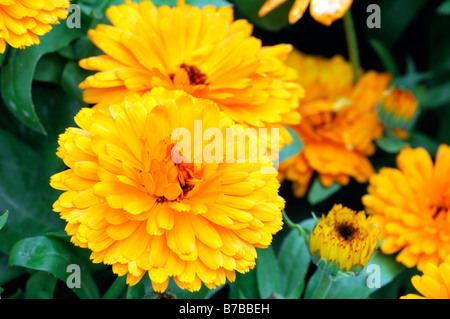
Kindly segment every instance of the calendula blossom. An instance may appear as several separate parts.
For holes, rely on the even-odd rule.
[[[327,264],[324,270],[330,269],[334,271],[349,272],[359,273],[369,261],[378,243],[379,237],[379,231],[372,218],[366,216],[364,211],[357,212],[345,207],[340,204],[335,204],[326,216],[322,215],[321,219],[311,232],[309,243],[309,249],[314,261],[317,262],[321,259],[325,260]]]
[[[342,18],[352,5],[353,0],[296,0],[290,10],[288,18],[290,24],[295,24],[300,19],[301,19],[309,5],[310,7],[310,15],[317,21],[329,27],[335,20]],[[267,0],[260,9],[258,13],[260,17],[264,16],[285,2],[287,0]]]
[[[450,254],[450,147],[442,144],[437,152],[435,164],[427,151],[422,148],[404,148],[397,157],[397,168],[384,167],[375,175],[370,178],[367,195],[364,195],[362,199],[368,213],[373,216],[379,225],[385,239],[381,246],[381,250],[387,254],[397,253],[396,260],[408,267],[416,267],[422,271],[428,262],[437,266],[446,259]]]
[[[98,24],[95,29],[88,32],[89,39],[106,54],[81,60],[80,67],[98,72],[88,77],[79,86],[84,90],[83,99],[99,108],[121,101],[128,91],[132,91],[141,94],[160,86],[170,90],[181,89],[196,97],[212,100],[234,121],[255,127],[280,127],[280,145],[290,141],[290,135],[281,125],[298,123],[300,119],[297,109],[299,97],[303,95],[303,91],[296,81],[296,71],[284,65],[283,60],[292,49],[292,45],[282,44],[271,46],[262,46],[261,40],[251,36],[253,26],[245,20],[233,20],[233,10],[230,6],[217,8],[210,5],[200,8],[188,5],[180,0],[175,8],[164,5],[157,8],[150,0],[137,3],[126,1],[124,5],[112,6],[106,10],[106,15],[113,25]]]
[[[326,188],[336,182],[345,186],[352,178],[363,184],[375,172],[368,158],[376,150],[374,140],[383,135],[383,126],[374,110],[383,97],[383,93],[386,89],[391,79],[389,74],[370,71],[363,73],[358,81],[354,85],[352,66],[340,56],[335,56],[330,59],[307,55],[295,50],[289,57],[287,63],[298,71],[299,75],[298,81],[306,90],[306,96],[301,99],[299,108],[302,118],[301,123],[291,127],[299,136],[305,146],[300,154],[280,163],[280,179],[285,178],[293,182],[295,195],[301,197],[306,193],[313,174],[317,172],[321,182]]]
[[[398,88],[394,88],[385,92],[385,97],[383,101],[380,106],[381,112],[391,114],[394,119],[398,121],[409,122],[415,114],[417,110],[418,104],[417,100],[415,99],[414,94],[410,91]]]
[[[438,266],[431,263],[425,264],[422,275],[416,275],[411,278],[411,282],[415,288],[421,295],[411,293],[401,297],[401,299],[450,299],[450,254],[446,260],[439,264]]]
[[[226,280],[234,281],[236,272],[245,273],[254,267],[257,255],[255,247],[264,248],[271,244],[272,237],[282,226],[282,210],[285,201],[278,195],[279,184],[276,178],[277,173],[267,156],[241,163],[221,161],[195,161],[199,154],[195,149],[204,152],[213,138],[201,140],[208,129],[221,130],[240,127],[222,113],[212,101],[192,97],[183,91],[168,91],[162,88],[155,88],[142,96],[130,92],[121,104],[95,109],[83,108],[75,118],[78,127],[69,128],[60,136],[57,154],[69,168],[51,177],[51,187],[64,191],[54,205],[54,209],[67,224],[65,229],[74,245],[90,248],[92,262],[112,265],[112,271],[120,276],[127,275],[127,284],[134,285],[147,273],[156,291],[165,291],[171,277],[181,288],[193,291],[199,290],[202,283],[211,288],[224,284]],[[193,138],[193,151],[188,155],[183,148],[178,148],[179,138],[172,137],[180,128],[187,129]],[[194,132],[194,121],[202,121],[202,132]],[[247,147],[233,142],[232,147]]]
[[[69,0],[35,0],[31,1],[25,0],[4,0],[0,2],[0,53],[4,52],[6,47],[6,43],[15,48],[19,48],[24,49],[25,47],[40,43],[39,37],[49,32],[52,28],[51,24],[58,24],[60,19],[64,19],[68,16],[67,8],[70,4]]]
[[[384,94],[384,98],[377,108],[377,114],[384,124],[386,128],[390,130],[395,135],[400,138],[405,138],[409,137],[409,130],[413,125],[415,116],[418,114],[418,103],[412,91],[406,90],[398,88],[387,89]]]

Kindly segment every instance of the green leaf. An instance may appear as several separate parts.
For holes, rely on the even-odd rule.
[[[390,153],[398,153],[400,150],[408,145],[406,141],[398,138],[392,135],[387,134],[377,139],[376,138],[375,142],[378,147],[384,151]]]
[[[102,297],[102,299],[117,299],[122,294],[126,287],[126,276],[124,275],[125,276],[118,277],[115,279],[113,283],[108,289]]]
[[[324,187],[320,181],[321,180],[317,177],[316,177],[313,182],[311,187],[307,195],[308,202],[312,205],[314,205],[323,201],[341,189],[342,187],[341,185],[335,182],[329,187]]]
[[[244,274],[236,273],[236,281],[230,284],[230,288],[229,299],[260,299],[261,297],[258,290],[257,286],[256,269],[254,269]]]
[[[308,248],[305,243],[305,239],[301,236],[297,230],[293,229],[284,239],[278,255],[278,266],[280,275],[281,295],[290,299],[297,299],[301,296],[305,283],[305,277],[309,267],[311,259]]]
[[[47,88],[37,87],[33,89],[33,101],[36,107],[37,113],[43,124],[47,129],[47,135],[43,136],[33,131],[28,134],[30,142],[39,152],[42,156],[45,164],[40,173],[45,176],[47,185],[50,177],[50,176],[66,168],[62,160],[55,155],[58,145],[58,136],[67,128],[75,125],[74,117],[85,104],[72,98],[61,90]],[[59,191],[52,190],[52,194],[59,194]],[[57,199],[54,195],[53,199]]]
[[[6,222],[8,217],[8,210],[6,210],[5,213],[3,213],[0,217],[0,230],[2,229]]]
[[[319,269],[317,268],[311,277],[309,278],[305,293],[303,299],[324,299],[328,292],[332,283],[332,282],[328,275]]]
[[[72,264],[80,266],[80,288],[73,288],[74,293],[81,298],[94,299],[99,297],[98,289],[90,273],[88,266],[90,261],[82,257],[83,255],[78,248],[74,246],[69,242],[55,237],[43,236],[37,236],[24,239],[16,243],[11,250],[9,261],[10,266],[19,266],[31,269],[48,272],[56,277],[66,283],[68,278],[71,273],[67,271],[67,267]]]
[[[87,76],[92,74],[92,72],[87,70],[81,69],[76,61],[70,61],[66,63],[62,72],[61,81],[61,85],[65,92],[71,97],[72,97],[81,103],[81,106],[88,106],[83,100],[82,95],[82,91],[79,87],[79,85]]]
[[[432,138],[422,133],[415,131],[417,132],[412,132],[410,136],[407,141],[410,147],[414,148],[421,147],[425,148],[430,155],[434,157],[437,152],[439,145],[439,143]]]
[[[36,66],[34,75],[33,79],[37,81],[59,84],[61,79],[61,76],[65,60],[64,58],[59,55],[55,53],[51,53],[49,54],[45,54],[38,62]]]
[[[393,255],[385,255],[378,251],[375,254],[365,268],[366,273],[369,269],[371,274],[375,274],[375,271],[380,270],[380,288],[388,284],[393,280],[403,271],[406,269],[402,264],[398,263]]]
[[[450,15],[450,0],[447,0],[445,1],[439,5],[439,6],[436,10],[437,13],[443,15]]]
[[[441,112],[439,120],[439,127],[437,131],[437,141],[435,142],[449,144],[450,138],[450,129],[449,131],[450,123],[450,108],[446,108],[441,110]]]
[[[141,299],[143,298],[145,294],[145,290],[144,285],[142,281],[139,282],[133,286],[128,286],[127,290],[126,299]]]
[[[217,7],[228,6],[232,6],[232,5],[229,1],[221,0],[187,0],[186,3],[192,6],[196,6],[201,8],[207,5],[211,5]]]
[[[0,144],[2,148],[0,155],[0,210],[9,210],[8,221],[0,232],[0,251],[8,253],[14,243],[26,237],[39,235],[46,232],[55,231],[59,230],[63,228],[62,223],[57,214],[52,212],[52,204],[55,199],[55,193],[49,185],[49,178],[41,173],[46,166],[41,155],[13,135],[6,131],[0,130]]]
[[[272,247],[261,249],[257,248],[257,255],[255,271],[256,271],[256,277],[259,294],[262,298],[268,298],[277,294],[281,294],[280,278],[280,274],[275,256]]]
[[[426,109],[433,109],[441,106],[450,105],[450,82],[446,82],[435,86],[431,87],[426,90],[421,98],[420,103]]]
[[[0,54],[0,66],[4,64],[3,63],[7,55],[8,50],[8,46],[7,45],[3,54]]]
[[[299,136],[295,131],[288,127],[285,127],[287,131],[288,131],[292,138],[292,143],[283,147],[279,154],[279,162],[282,162],[290,158],[299,154],[303,149],[303,143]]]
[[[248,20],[255,25],[263,29],[274,32],[279,31],[289,25],[288,17],[290,9],[295,1],[293,0],[289,0],[282,4],[278,7],[263,17],[259,17],[258,14],[259,10],[262,6],[266,0],[247,0],[243,1],[234,1],[236,8],[235,12],[239,19],[239,15]]]
[[[104,54],[103,51],[94,45],[91,41],[87,35],[83,35],[74,41],[74,42],[71,46],[73,49],[74,53],[77,58],[77,60],[79,60],[93,56],[96,56]],[[91,72],[92,75],[95,72]]]
[[[429,69],[437,73],[446,72],[450,69],[450,41],[448,41],[448,31],[450,28],[450,20],[448,16],[440,15],[441,16],[436,16],[432,19],[430,27],[428,28],[429,32],[429,38],[428,57]]]
[[[57,278],[50,274],[42,271],[39,271],[35,273],[27,280],[25,292],[25,299],[52,299],[55,288],[57,282]]]
[[[61,24],[54,26],[52,30],[42,37],[40,44],[29,47],[25,50],[17,50],[19,49],[10,50],[6,63],[3,68],[1,73],[1,92],[6,105],[13,114],[24,124],[36,131],[45,134],[46,131],[36,113],[32,98],[31,91],[34,73],[37,63],[44,54],[56,51],[66,46],[73,40],[81,35],[83,31],[77,28],[69,29],[63,22]]]
[[[405,267],[396,262],[393,256],[387,256],[377,252],[372,258],[366,267],[361,272],[358,276],[352,276],[339,278],[331,282],[331,284],[325,294],[324,299],[364,299],[368,297],[379,289],[388,284],[398,276],[405,268]],[[322,273],[318,268],[309,281],[305,293],[305,298],[310,298],[314,293],[320,283]]]
[[[172,277],[165,292],[165,293],[177,299],[207,299],[214,295],[219,290],[224,286],[218,287],[215,289],[210,289],[203,285],[202,286],[199,291],[191,292],[185,289],[181,289],[174,281]],[[149,294],[148,291],[147,294]]]
[[[388,47],[380,41],[372,38],[368,40],[369,43],[377,54],[382,63],[384,68],[391,73],[394,78],[396,78],[400,73],[397,65],[394,58],[391,54]]]
[[[367,29],[368,37],[371,38],[375,38],[384,43],[387,47],[391,47],[398,41],[421,11],[428,1],[426,0],[417,0],[413,1],[403,0],[382,0],[378,3],[381,9],[381,28]]]
[[[4,254],[5,253],[0,253],[0,286],[26,273],[24,269],[20,268],[13,268],[8,266],[8,255]]]
[[[353,276],[340,278],[332,282],[325,299],[365,299],[375,290],[368,287],[367,282],[368,274],[363,272],[354,278]]]

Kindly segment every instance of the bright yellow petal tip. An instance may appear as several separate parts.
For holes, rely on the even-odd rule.
[[[445,260],[450,253],[450,178],[450,146],[442,144],[438,150],[434,165],[432,158],[425,149],[421,148],[412,149],[408,148],[403,149],[397,157],[397,168],[383,168],[369,179],[368,193],[362,199],[368,214],[372,215],[379,225],[385,239],[381,246],[381,250],[387,254],[397,253],[396,260],[408,267],[416,267],[422,271],[428,262],[437,265]]]
[[[225,136],[226,130],[240,127],[224,115],[213,102],[193,97],[182,91],[169,91],[163,88],[155,88],[142,96],[130,92],[122,103],[97,109],[83,108],[74,119],[80,128],[69,128],[60,136],[57,154],[70,169],[51,176],[51,187],[64,191],[54,204],[54,209],[67,224],[66,231],[75,245],[90,248],[92,262],[112,265],[112,271],[120,276],[126,275],[129,286],[138,283],[145,274],[149,276],[156,291],[165,291],[171,277],[181,288],[193,291],[199,290],[202,285],[213,288],[235,279],[235,271],[246,273],[255,266],[256,247],[263,248],[271,244],[272,236],[281,229],[284,201],[278,194],[279,184],[271,161],[265,156],[241,163],[227,161],[225,151],[220,161],[197,160],[197,149],[204,155],[209,143],[195,138],[205,136],[206,131],[216,129]],[[200,121],[201,125],[199,129],[194,125]],[[173,133],[182,132],[180,136]]]
[[[379,241],[379,232],[377,227],[371,218],[366,216],[364,211],[357,212],[350,209],[339,204],[336,204],[325,217],[323,214],[320,220],[311,233],[309,241],[309,249],[311,254],[316,262],[321,259],[325,260],[328,264],[336,264],[336,271],[357,273],[362,270],[369,261]]]
[[[0,53],[4,53],[5,49],[5,42],[15,48],[25,49],[25,47],[40,43],[39,37],[52,30],[52,24],[58,24],[60,19],[65,19],[68,14],[67,9],[70,4],[69,0],[43,0],[37,1],[15,0],[3,1],[0,5]]]
[[[415,288],[421,295],[419,295],[412,293],[401,297],[401,299],[450,299],[450,254],[446,260],[441,263],[437,266],[430,263],[426,265],[423,270],[423,274],[414,276],[411,280],[412,283]]]
[[[99,25],[93,30],[89,30],[89,37],[94,44],[106,53],[105,55],[87,58],[80,61],[80,67],[98,72],[88,77],[79,85],[84,91],[84,100],[99,108],[120,102],[127,92],[131,91],[142,94],[156,87],[163,87],[169,90],[180,89],[192,95],[213,101],[231,118],[236,122],[254,127],[277,127],[283,130],[283,124],[296,124],[301,120],[298,111],[298,98],[304,95],[303,90],[296,81],[296,72],[285,65],[283,61],[292,49],[291,45],[262,46],[262,41],[250,35],[254,27],[246,20],[233,20],[233,8],[206,6],[200,9],[181,2],[175,7],[162,6],[158,8],[149,1],[143,1],[138,4],[131,2],[109,8],[106,14],[112,25]],[[288,144],[289,140],[281,140],[281,145]]]

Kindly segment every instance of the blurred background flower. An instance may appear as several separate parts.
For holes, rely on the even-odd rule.
[[[310,7],[310,14],[315,20],[327,26],[331,25],[334,21],[343,17],[352,4],[353,0],[296,0],[289,12],[289,23],[294,24],[300,19],[301,19],[309,5]],[[287,0],[267,0],[259,11],[259,16],[263,17],[268,13],[286,1]]]
[[[415,288],[421,295],[412,293],[401,297],[403,299],[450,299],[450,257],[447,257],[447,259],[438,265],[430,263],[426,264],[423,270],[423,274],[413,276],[411,280]]]
[[[15,48],[19,48],[24,49],[25,47],[40,43],[39,37],[49,32],[52,28],[51,24],[59,24],[59,19],[64,19],[68,16],[67,8],[70,4],[70,0],[37,0],[33,1],[19,0],[7,0],[0,3],[0,53],[4,53],[6,47],[6,43]]]
[[[302,152],[296,156],[280,163],[280,178],[285,178],[293,182],[295,194],[301,198],[307,191],[314,172],[318,172],[321,183],[326,187],[331,186],[335,181],[343,185],[349,184],[350,176],[363,184],[375,172],[368,157],[375,152],[374,140],[383,134],[383,126],[376,114],[375,110],[391,80],[390,74],[371,71],[365,72],[355,85],[352,66],[339,55],[329,59],[317,56],[310,56],[295,50],[289,57],[287,63],[299,72],[298,82],[306,89],[306,96],[300,100],[299,112],[302,116],[302,122],[295,126],[291,126],[299,136],[304,144]]]

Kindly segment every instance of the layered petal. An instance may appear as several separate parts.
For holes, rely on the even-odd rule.
[[[227,129],[243,128],[225,116],[214,103],[193,97],[182,91],[173,91],[162,88],[155,88],[142,96],[129,93],[123,103],[104,108],[82,109],[75,119],[81,128],[70,128],[60,136],[57,155],[69,166],[68,170],[55,174],[51,179],[51,186],[63,191],[53,207],[67,223],[66,231],[77,246],[90,248],[92,261],[112,265],[113,272],[120,276],[126,275],[128,284],[133,285],[139,282],[144,275],[148,274],[156,291],[164,291],[171,277],[181,288],[193,291],[200,289],[202,283],[210,288],[224,284],[226,280],[234,280],[236,271],[245,273],[255,266],[256,247],[263,248],[271,244],[272,236],[281,229],[284,201],[278,194],[279,184],[271,161],[265,154],[255,157],[240,156],[240,161],[226,161],[227,147],[237,145],[248,154],[249,145],[235,142],[217,144],[215,151],[223,155],[210,161],[203,152],[212,140],[225,139]],[[214,138],[205,134],[214,128]]]

